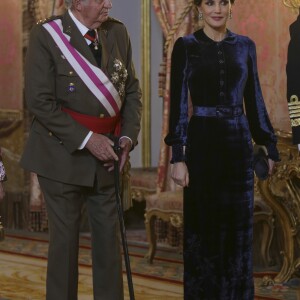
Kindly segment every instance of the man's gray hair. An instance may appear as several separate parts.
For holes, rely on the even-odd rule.
[[[69,9],[73,6],[73,0],[64,0],[66,8]],[[87,0],[80,0],[84,2]]]

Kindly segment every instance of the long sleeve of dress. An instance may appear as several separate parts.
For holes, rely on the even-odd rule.
[[[183,38],[179,38],[175,43],[172,53],[171,62],[170,95],[170,109],[169,128],[169,132],[165,139],[166,144],[172,147],[172,156],[171,163],[185,161],[184,147],[187,142],[188,111],[188,90],[187,77],[185,73],[186,65],[186,55]]]
[[[280,161],[278,151],[276,147],[277,139],[270,121],[263,98],[257,70],[257,65],[256,50],[254,42],[249,39],[249,48],[248,71],[248,78],[245,89],[244,96],[245,103],[246,113],[249,123],[250,129],[254,142],[257,144],[266,146],[270,158],[275,161]]]

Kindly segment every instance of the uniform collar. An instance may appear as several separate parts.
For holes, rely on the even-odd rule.
[[[84,25],[78,26],[79,22],[75,17],[72,13],[72,16],[68,10],[63,16],[62,20],[63,26],[63,32],[68,35],[70,36],[70,44],[94,65],[98,65],[97,64],[96,60],[90,49],[86,40],[83,35],[84,34],[88,31],[88,29],[84,29]],[[84,33],[81,31],[85,30]]]
[[[89,29],[76,18],[70,9],[68,9],[68,12],[71,18],[83,36],[84,36]]]

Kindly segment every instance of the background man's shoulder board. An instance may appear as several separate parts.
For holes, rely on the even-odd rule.
[[[114,22],[122,24],[124,23],[119,20],[111,17],[110,16],[106,22]]]
[[[37,21],[37,24],[41,25],[49,22],[53,20],[55,20],[63,17],[61,16],[53,16],[43,19]]]

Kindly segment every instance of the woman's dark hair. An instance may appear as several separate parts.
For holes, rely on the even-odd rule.
[[[198,6],[202,3],[203,0],[194,0],[194,4]],[[234,4],[235,0],[230,0],[230,3],[233,4]]]

